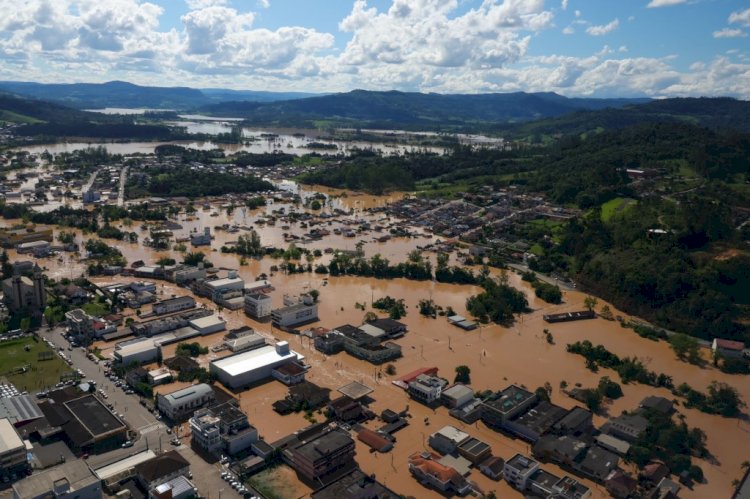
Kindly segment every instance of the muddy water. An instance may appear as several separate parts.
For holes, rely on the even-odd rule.
[[[711,367],[701,368],[677,361],[667,345],[644,339],[614,322],[596,320],[550,325],[541,320],[544,313],[582,309],[584,294],[568,291],[563,305],[553,306],[536,300],[527,285],[511,274],[511,283],[525,291],[535,312],[525,315],[511,328],[489,325],[468,333],[449,325],[443,318],[429,319],[419,316],[415,307],[420,299],[431,298],[439,305],[452,307],[459,313],[465,313],[465,300],[479,290],[473,287],[401,280],[381,280],[351,277],[329,278],[313,274],[284,275],[278,272],[270,278],[276,288],[271,294],[277,305],[283,295],[313,288],[320,290],[320,326],[333,327],[346,323],[359,324],[373,299],[388,295],[405,299],[409,312],[403,320],[409,327],[409,333],[397,342],[402,346],[404,357],[394,363],[399,375],[424,366],[438,366],[441,375],[451,380],[456,365],[470,365],[473,389],[499,389],[513,382],[532,390],[548,381],[553,387],[552,401],[567,408],[576,403],[559,391],[559,381],[593,387],[604,374],[618,380],[618,375],[603,368],[597,375],[585,369],[582,358],[565,352],[566,343],[588,339],[620,355],[634,355],[642,359],[650,369],[671,375],[677,384],[684,381],[703,391],[712,380],[724,381],[738,389],[745,401],[750,400],[750,388],[745,377],[725,375]],[[374,387],[372,410],[379,412],[386,408],[401,410],[408,404],[413,417],[410,426],[396,434],[397,444],[390,455],[372,454],[358,442],[358,461],[365,472],[372,473],[398,492],[417,497],[439,497],[418,484],[408,473],[407,459],[410,454],[423,449],[430,433],[447,424],[464,427],[443,409],[432,410],[410,401],[404,392],[390,383],[391,379],[378,368],[343,354],[327,357],[313,350],[308,339],[284,333],[245,317],[241,312],[222,312],[230,327],[246,323],[269,337],[286,340],[313,366],[308,379],[333,390],[355,379]],[[708,434],[708,447],[715,459],[700,463],[708,483],[681,492],[682,497],[729,497],[732,480],[741,476],[741,462],[750,458],[750,425],[746,422],[709,415],[679,407],[688,425],[702,428]],[[241,393],[241,402],[252,422],[269,441],[308,424],[301,415],[279,416],[271,413],[270,403],[285,396],[286,387],[274,381]],[[495,454],[507,459],[517,452],[529,452],[526,443],[501,436],[479,424],[465,429],[471,434],[490,443]],[[624,385],[624,396],[606,409],[611,416],[636,408],[642,398],[653,393],[671,398],[669,391],[638,385]],[[394,262],[423,241],[419,239],[364,244],[365,253],[393,254]],[[61,262],[54,259],[40,260],[52,277],[76,277],[85,266],[68,255]],[[156,253],[142,246],[123,243],[119,246],[129,261],[142,259],[149,263],[168,254],[178,259],[180,255],[172,251]],[[182,221],[185,231],[208,224],[230,223],[226,214],[210,218],[210,212],[199,211],[193,221]],[[266,258],[239,268],[240,275],[249,281],[279,262]],[[279,225],[259,228],[263,243],[284,246]],[[485,490],[494,490],[501,496],[508,491],[507,485],[494,483],[475,471],[469,476]],[[238,269],[238,256],[211,252],[209,257],[216,265]],[[311,243],[310,248],[339,247],[355,243],[347,238],[332,238]],[[231,220],[241,216],[252,223],[258,215],[279,207],[273,205],[253,212],[234,213]],[[241,235],[218,232],[212,248]],[[164,283],[163,296],[188,292]],[[198,339],[208,347],[220,341],[220,334]],[[552,332],[556,344],[548,345],[542,331],[546,327]],[[586,481],[598,498],[606,496],[601,487]],[[336,201],[344,203],[357,198],[350,196]],[[104,280],[122,282],[128,279],[117,277]],[[355,307],[355,303],[366,304],[366,311]],[[292,225],[288,231],[306,231]],[[145,235],[137,225],[131,229]],[[604,418],[596,417],[597,424],[603,424]],[[210,361],[210,354],[200,362]],[[429,427],[422,422],[429,417]]]

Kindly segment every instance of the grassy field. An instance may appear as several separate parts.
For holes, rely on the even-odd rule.
[[[249,479],[249,484],[264,496],[269,499],[292,499],[300,496],[294,484],[285,478],[285,468],[280,467],[271,468],[261,472],[253,476]]]
[[[39,352],[53,352],[43,341],[36,341],[31,336],[7,341],[0,342],[0,377],[5,377],[10,382],[14,384],[19,391],[25,391],[34,392],[53,385],[60,381],[60,375],[73,371],[58,355],[53,355],[51,360],[40,361],[38,356]],[[23,372],[21,371],[24,367],[28,368]]]
[[[621,198],[619,197],[602,204],[601,217],[602,221],[605,222],[609,221],[616,213],[619,213],[628,208],[628,206],[635,202],[635,200],[630,198]]]

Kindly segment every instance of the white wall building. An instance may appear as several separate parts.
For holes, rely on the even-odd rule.
[[[157,359],[159,354],[159,348],[153,339],[149,338],[140,338],[118,343],[115,345],[114,357],[115,361],[124,365],[128,365],[134,362],[141,363],[146,363],[151,362]]]
[[[176,312],[190,309],[196,307],[196,302],[194,298],[190,296],[182,296],[160,301],[153,304],[152,309],[153,313],[157,315],[162,315]]]
[[[215,373],[224,385],[231,388],[240,388],[271,377],[274,368],[290,362],[302,360],[304,357],[290,349],[286,340],[274,344],[219,359],[210,363],[210,372]]]
[[[99,499],[103,498],[101,480],[90,470],[85,461],[81,460],[70,460],[56,467],[35,473],[13,484],[13,499]]]
[[[306,324],[318,320],[318,305],[310,295],[306,294],[299,297],[284,297],[284,307],[279,308],[272,311],[272,322],[274,326],[283,328]]]
[[[157,408],[166,416],[173,421],[178,421],[192,415],[195,411],[204,407],[215,400],[215,393],[209,384],[201,383],[165,395],[161,394],[157,394]]]
[[[246,294],[244,298],[244,309],[247,315],[257,319],[261,319],[270,316],[272,313],[272,298],[268,295],[261,293],[255,293],[251,294]]]

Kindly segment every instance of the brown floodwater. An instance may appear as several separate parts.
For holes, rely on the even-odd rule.
[[[647,340],[613,322],[600,319],[551,325],[542,321],[542,314],[582,309],[585,295],[576,291],[566,292],[562,305],[549,305],[534,298],[533,291],[516,274],[510,274],[510,283],[526,292],[533,312],[522,316],[511,328],[489,324],[469,333],[452,326],[443,318],[432,319],[419,316],[416,306],[420,299],[431,298],[439,305],[453,307],[457,313],[465,314],[465,299],[479,291],[476,287],[426,282],[350,277],[327,278],[318,274],[275,274],[270,278],[276,289],[270,294],[278,305],[283,295],[311,289],[320,290],[320,318],[319,325],[331,328],[345,323],[360,324],[372,301],[387,295],[405,299],[409,314],[402,320],[410,327],[406,336],[398,340],[404,357],[395,362],[398,376],[423,366],[437,366],[442,376],[451,379],[456,365],[470,365],[473,389],[500,389],[513,382],[533,390],[548,381],[553,387],[552,402],[568,408],[577,403],[559,391],[559,381],[591,387],[605,374],[618,381],[618,374],[602,368],[596,375],[585,368],[583,358],[566,352],[566,344],[585,339],[599,343],[620,356],[638,356],[650,369],[672,376],[676,384],[686,382],[703,391],[712,380],[726,382],[737,389],[745,401],[750,400],[750,385],[745,377],[724,374],[710,366],[702,368],[678,361],[666,343]],[[374,388],[372,408],[377,413],[386,408],[402,411],[408,404],[412,417],[410,426],[398,432],[396,448],[388,454],[373,454],[358,441],[357,459],[365,473],[373,473],[395,491],[416,497],[440,497],[422,486],[408,473],[407,459],[410,454],[423,449],[429,434],[450,423],[491,444],[494,453],[507,459],[517,452],[530,452],[526,443],[503,436],[479,424],[469,427],[449,416],[444,407],[434,411],[410,400],[381,369],[342,353],[330,358],[314,350],[308,339],[288,334],[246,317],[241,311],[221,313],[231,327],[248,324],[269,337],[286,340],[313,365],[307,379],[334,390],[355,379]],[[678,407],[688,425],[702,428],[708,436],[707,445],[714,459],[700,463],[707,481],[681,493],[681,498],[730,497],[732,489],[731,482],[742,475],[741,463],[750,458],[750,425],[746,420],[728,419]],[[288,389],[275,380],[240,393],[241,405],[266,439],[271,441],[309,424],[301,415],[277,416],[269,404],[285,396]],[[210,211],[199,211],[192,221],[180,220],[185,228],[177,236],[194,228],[225,223],[253,225],[258,216],[280,206],[273,205],[257,210],[210,217]],[[381,253],[395,261],[403,260],[411,250],[434,239],[393,239],[382,244],[371,241],[372,234],[363,236],[365,254]],[[280,261],[247,259],[249,264],[239,267],[239,257],[214,251],[207,256],[218,267],[238,268],[245,281],[251,281]],[[636,408],[643,397],[653,394],[674,398],[667,390],[632,384],[623,386],[624,396],[606,408],[609,416]],[[80,276],[86,264],[67,254],[59,261],[54,258],[38,260],[53,278]],[[156,252],[139,244],[117,243],[129,262],[141,259],[149,263],[168,255],[180,260],[181,255],[175,251]],[[286,247],[281,232],[303,233],[308,230],[291,223],[289,230],[282,230],[280,221],[275,227],[257,227],[264,244]],[[355,239],[334,236],[310,243],[307,247],[323,249],[328,247],[353,249]],[[494,483],[475,470],[469,477],[485,491],[494,490],[501,497],[510,491],[506,483]],[[189,292],[172,284],[158,282],[163,297]],[[237,238],[241,233],[217,232],[212,248]],[[196,340],[209,347],[220,341],[221,333]],[[594,497],[607,497],[602,486],[583,480],[594,492]],[[133,279],[116,276],[95,279],[99,282],[125,282]],[[554,335],[555,344],[548,344],[542,331],[546,328]],[[143,237],[147,234],[136,223],[131,228]],[[10,250],[11,260],[29,258]],[[350,195],[340,200],[347,203],[360,197]],[[554,473],[563,473],[550,464],[544,467]],[[102,345],[105,356],[114,346]],[[606,419],[598,416],[595,423],[602,424]],[[171,387],[157,387],[157,391],[175,389]],[[615,314],[628,316],[610,306]],[[383,215],[352,215],[379,218]],[[429,417],[429,427],[422,422]]]

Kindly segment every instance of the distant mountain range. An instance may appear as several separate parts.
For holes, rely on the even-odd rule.
[[[144,108],[186,110],[224,101],[240,101],[269,102],[279,100],[289,100],[312,96],[317,94],[292,92],[241,91],[222,89],[197,89],[186,87],[161,87],[141,86],[126,82],[116,81],[102,83],[47,84],[30,82],[21,82],[1,81],[0,90],[22,96],[51,101],[80,109],[121,108]]]
[[[568,98],[554,93],[454,94],[417,93],[413,92],[355,90],[350,92],[292,100],[262,103],[256,102],[227,102],[209,105],[201,108],[202,112],[219,116],[241,117],[257,125],[290,126],[318,126],[328,124],[336,126],[343,126],[449,129],[472,127],[482,128],[489,124],[504,124],[564,115],[579,110],[596,110],[648,102],[650,99],[604,99]]]

